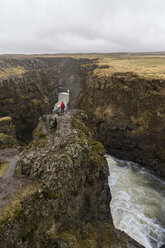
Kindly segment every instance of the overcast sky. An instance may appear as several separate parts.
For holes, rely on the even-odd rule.
[[[152,51],[165,51],[165,0],[0,0],[0,53],[45,53],[78,52],[129,52]]]

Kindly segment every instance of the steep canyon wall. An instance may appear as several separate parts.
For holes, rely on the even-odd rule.
[[[87,112],[89,118],[88,123],[92,128],[94,133],[94,136],[102,142],[109,153],[122,159],[132,160],[141,164],[147,167],[161,176],[165,177],[165,169],[164,165],[165,161],[165,104],[165,80],[148,79],[148,80],[130,72],[131,73],[114,73],[111,77],[97,76],[92,73],[94,72],[89,72],[88,77],[79,98],[79,106]]]
[[[41,57],[35,58],[23,57],[17,58],[7,57],[1,58],[0,65],[0,69],[4,72],[9,73],[8,77],[3,75],[0,80],[0,110],[1,108],[0,117],[7,116],[11,116],[16,127],[16,135],[19,140],[29,142],[32,138],[32,132],[37,125],[39,116],[50,113],[54,104],[57,100],[60,87],[70,90],[70,107],[83,108],[87,113],[89,117],[88,123],[92,128],[94,132],[94,136],[100,140],[111,154],[123,159],[129,159],[146,166],[154,171],[158,174],[164,177],[165,148],[164,144],[165,114],[164,102],[165,90],[165,81],[162,79],[147,79],[130,72],[124,73],[114,72],[110,77],[103,74],[99,75],[94,74],[95,68],[106,69],[99,66],[97,59],[85,58],[57,57]],[[11,68],[22,68],[23,74],[19,75],[11,75]]]
[[[89,63],[89,60],[78,60],[70,58],[16,58],[4,58],[0,62],[0,117],[8,116],[12,117],[16,130],[16,135],[18,140],[28,143],[32,138],[32,133],[38,122],[39,117],[45,114],[51,113],[54,105],[58,100],[58,96],[59,88],[62,87],[66,89],[70,89],[70,98],[71,96],[70,107],[74,106],[76,100],[82,86],[81,78],[79,75],[80,69],[80,65],[83,64]],[[21,70],[22,74],[18,74]]]

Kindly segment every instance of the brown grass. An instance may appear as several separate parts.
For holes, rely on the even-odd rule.
[[[9,164],[9,162],[5,160],[0,158],[0,178],[4,176],[8,168]]]
[[[128,72],[132,72],[139,75],[141,77],[148,78],[165,79],[165,53],[141,53],[137,54],[127,53],[123,54],[121,53],[115,54],[110,54],[47,54],[25,55],[6,55],[0,56],[1,59],[6,58],[24,59],[31,58],[68,58],[81,59],[86,58],[84,59],[89,59],[89,63],[99,64],[97,65],[101,67],[94,70],[94,75],[101,77],[109,77],[118,71],[123,73]],[[22,67],[14,67],[10,68],[4,68],[3,71],[0,71],[0,78],[7,77],[10,75],[21,75],[27,71]],[[110,68],[101,68],[108,65]]]
[[[12,120],[13,119],[9,116],[4,117],[0,118],[0,123],[4,122],[8,121],[6,122],[11,122]]]
[[[96,68],[94,71],[94,75],[101,77],[103,76],[105,77],[109,77],[113,75],[113,74],[117,72],[121,73],[132,72],[140,76],[141,77],[148,78],[165,79],[165,55],[164,57],[163,55],[159,57],[155,56],[145,56],[127,57],[123,56],[115,57],[105,57],[99,58],[98,63],[98,64],[100,68]],[[106,66],[110,68],[103,68],[101,67]]]
[[[17,192],[14,197],[8,205],[6,206],[1,214],[0,219],[0,221],[2,221],[9,218],[14,217],[16,212],[18,213],[18,212],[22,210],[22,206],[21,202],[29,196],[32,195],[40,190],[41,186],[40,183],[36,182],[31,183],[25,186],[22,186]]]
[[[3,68],[3,70],[0,70],[0,78],[8,78],[10,76],[16,75],[20,76],[28,71],[24,68],[22,67],[9,67],[7,68]]]
[[[37,99],[33,99],[31,100],[32,102],[36,107],[41,105],[41,101]]]

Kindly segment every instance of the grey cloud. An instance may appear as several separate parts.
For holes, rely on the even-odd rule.
[[[165,41],[165,19],[164,12],[165,4],[164,0],[114,0],[4,0],[0,0],[0,53],[39,53],[74,52],[99,52],[156,51],[165,50],[164,39]]]

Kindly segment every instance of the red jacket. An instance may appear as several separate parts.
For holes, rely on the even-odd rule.
[[[61,107],[63,110],[65,107],[65,105],[63,101],[62,100]]]

